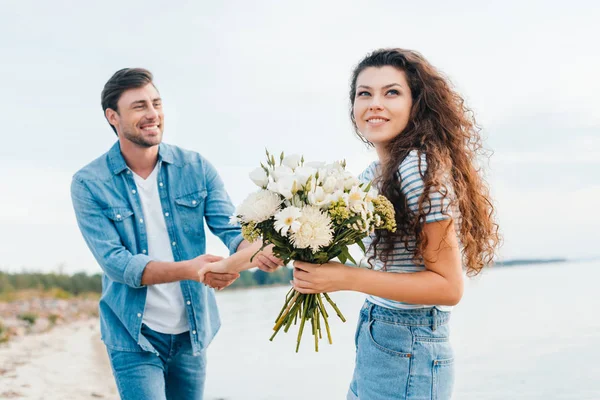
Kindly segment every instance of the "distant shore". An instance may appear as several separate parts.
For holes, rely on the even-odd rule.
[[[539,264],[560,263],[570,261],[565,258],[551,258],[549,259],[516,259],[500,261],[494,263],[493,266],[496,267],[507,267],[523,265]]]

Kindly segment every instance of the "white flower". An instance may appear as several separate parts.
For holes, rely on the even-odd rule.
[[[332,193],[335,191],[338,184],[337,179],[333,176],[329,176],[324,180],[323,185],[323,190],[327,193]]]
[[[297,232],[301,225],[301,224],[298,220],[302,214],[300,209],[294,206],[290,206],[278,212],[275,216],[275,221],[274,226],[275,230],[279,232],[283,236],[287,236],[289,229],[292,232]]]
[[[249,222],[259,223],[268,219],[278,212],[281,204],[281,199],[279,195],[268,190],[260,190],[260,191],[250,194],[238,208],[237,207],[236,213],[239,217],[241,221],[248,223]]]
[[[300,186],[305,186],[307,183],[310,177],[314,175],[317,171],[316,169],[310,167],[302,166],[304,167],[299,167],[295,169],[295,174],[297,181]]]
[[[269,179],[266,172],[265,171],[262,167],[259,167],[255,169],[249,174],[251,180],[258,186],[262,188],[265,188],[269,182]]]
[[[274,168],[272,172],[273,179],[277,182],[277,181],[285,176],[288,176],[293,175],[293,170],[286,166],[282,165]]]
[[[321,248],[327,246],[331,243],[333,236],[333,231],[331,227],[331,220],[328,214],[321,212],[318,208],[311,206],[307,206],[302,209],[302,215],[299,219],[301,225],[297,232],[291,233],[291,241],[294,246],[301,249],[310,248],[314,254]]]
[[[297,154],[293,154],[283,158],[282,164],[292,169],[293,170],[297,168],[300,163],[302,156],[301,156]]]
[[[344,200],[345,203],[348,204],[348,194],[347,194],[342,190],[336,190],[335,192],[329,195],[331,202],[337,202],[341,199]]]
[[[355,212],[359,212],[364,209],[366,209],[366,205],[364,201],[367,194],[360,187],[356,186],[349,191],[348,196],[348,208]]]
[[[235,226],[239,224],[239,220],[236,215],[231,215],[229,219],[229,225]]]
[[[360,183],[360,182],[357,177],[351,176],[346,178],[343,184],[344,185],[344,189],[350,191],[354,186],[358,186]]]
[[[313,205],[322,209],[328,208],[332,201],[331,196],[326,193],[322,187],[318,186],[312,191],[308,193],[308,202]]]
[[[298,189],[298,184],[294,175],[285,175],[281,176],[277,182],[270,182],[267,187],[270,191],[278,193],[285,197],[285,199],[291,199]]]

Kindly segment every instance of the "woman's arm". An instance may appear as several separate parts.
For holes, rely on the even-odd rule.
[[[257,254],[263,244],[260,240],[253,243],[249,243],[246,245],[241,244],[238,251],[229,257],[216,262],[209,263],[198,271],[199,280],[203,283],[207,272],[220,273],[236,274],[242,271],[255,267],[266,266],[260,269],[271,273],[284,263],[272,254],[272,245],[268,246]],[[251,262],[252,255],[254,256]]]
[[[398,301],[416,304],[439,305],[455,305],[460,301],[463,291],[463,278],[460,251],[452,219],[435,222],[426,223],[423,228],[428,241],[424,255],[426,271],[411,273],[393,273],[348,267],[339,263],[331,262],[321,266],[300,262],[295,262],[294,281],[295,288],[302,293],[312,293],[331,292],[341,290],[350,290]]]

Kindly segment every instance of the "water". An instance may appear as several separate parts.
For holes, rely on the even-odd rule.
[[[580,263],[564,263],[495,269],[468,281],[463,299],[455,309],[451,321],[451,339],[455,348],[457,365],[457,379],[453,398],[461,400],[552,399],[600,400],[600,320],[597,316],[600,305],[598,286],[600,279],[600,261]],[[334,344],[320,343],[319,353],[315,353],[311,335],[306,335],[299,354],[294,353],[297,329],[293,328],[286,334],[280,332],[273,342],[268,342],[272,326],[288,287],[245,290],[220,293],[218,299],[224,325],[210,348],[206,392],[206,399],[247,400],[344,399],[353,369],[354,357],[354,332],[359,310],[364,298],[361,294],[346,292],[333,293],[332,297],[349,321],[344,324],[334,316],[330,317]]]

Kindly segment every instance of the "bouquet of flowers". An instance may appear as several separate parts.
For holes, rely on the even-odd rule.
[[[350,261],[356,264],[348,249],[350,245],[357,244],[365,251],[362,239],[377,229],[395,231],[396,227],[393,206],[386,197],[377,194],[370,184],[361,184],[359,180],[345,169],[345,161],[328,164],[321,162],[305,162],[303,157],[296,155],[285,156],[282,152],[277,163],[273,155],[266,151],[267,162],[250,173],[250,178],[261,189],[249,195],[237,209],[231,223],[241,223],[243,237],[250,242],[262,239],[263,248],[272,243],[274,254],[287,264],[291,259],[321,264],[337,257],[343,263]],[[324,325],[330,345],[332,341],[325,304],[329,303],[343,322],[346,320],[336,305],[327,294],[301,294],[292,288],[288,293],[280,313],[276,319],[271,341],[282,328],[287,332],[293,323],[300,322],[296,351],[298,352],[305,324],[310,321],[316,352]]]

